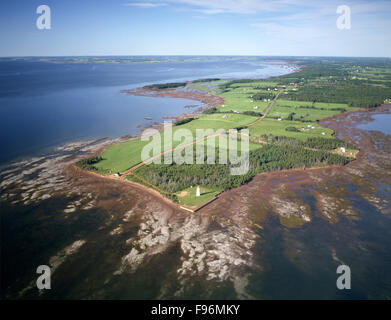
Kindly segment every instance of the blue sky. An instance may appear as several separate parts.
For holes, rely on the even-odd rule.
[[[391,0],[355,0],[336,0],[313,1],[305,0],[77,0],[0,0],[0,56],[52,56],[75,55],[259,55],[312,56],[376,56],[391,57]],[[40,30],[36,28],[37,7],[43,4],[49,5],[51,9],[51,30]],[[348,5],[351,10],[351,30],[339,30],[336,25],[336,21],[339,16],[336,12],[339,5]]]

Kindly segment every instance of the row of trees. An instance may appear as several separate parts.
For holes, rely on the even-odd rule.
[[[176,122],[175,125],[177,126],[185,124],[190,122],[196,119],[191,117],[189,118],[183,119]]]
[[[282,146],[282,145],[289,146],[299,146],[307,148],[326,150],[333,150],[337,148],[342,147],[349,149],[354,149],[355,147],[351,144],[342,140],[335,138],[311,137],[304,141],[292,137],[269,135],[261,135],[262,139],[267,142],[276,144]],[[285,129],[292,128],[297,129],[293,127],[288,127]],[[286,131],[295,131],[290,129]]]

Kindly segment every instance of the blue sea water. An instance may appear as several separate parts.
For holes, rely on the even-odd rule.
[[[58,59],[51,61],[36,59],[0,59],[0,163],[9,161],[18,157],[29,156],[68,141],[114,137],[139,133],[138,125],[145,125],[156,121],[161,122],[164,116],[175,116],[186,112],[184,106],[198,104],[193,101],[182,99],[137,97],[119,93],[123,89],[129,89],[153,83],[190,80],[201,78],[217,77],[222,78],[263,78],[283,74],[290,71],[286,64],[281,62],[249,59],[229,60],[216,57],[197,61],[182,59],[176,61],[161,59],[154,63],[144,62],[122,63],[73,63],[66,59]],[[151,117],[152,121],[146,121],[144,117]]]
[[[369,131],[380,131],[386,134],[391,134],[391,114],[380,114],[372,116],[373,120],[367,123],[360,125],[359,128]]]

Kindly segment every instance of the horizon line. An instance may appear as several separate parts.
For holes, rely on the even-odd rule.
[[[339,58],[384,58],[391,59],[391,56],[355,56],[333,55],[328,56],[326,55],[275,55],[256,55],[252,54],[246,55],[239,55],[235,54],[231,55],[223,54],[224,55],[216,54],[209,55],[207,54],[145,54],[129,54],[131,55],[123,54],[119,54],[115,55],[46,55],[25,55],[3,56],[0,55],[0,59],[5,58],[61,58],[80,57],[84,57],[88,58],[93,57],[286,57],[309,58],[334,58],[332,57]]]

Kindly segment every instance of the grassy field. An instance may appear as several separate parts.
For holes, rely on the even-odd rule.
[[[198,207],[214,198],[217,194],[221,192],[223,190],[219,190],[200,186],[200,196],[196,198],[196,186],[191,187],[193,188],[188,188],[183,190],[179,193],[176,194],[178,198],[178,203],[182,205],[193,207]]]
[[[226,113],[218,113],[214,114],[201,114],[198,119],[192,121],[186,124],[177,127],[173,130],[177,130],[179,128],[185,128],[190,130],[195,133],[195,129],[206,129],[210,128],[215,130],[220,129],[230,129],[238,127],[243,126],[256,120],[257,117],[240,114]]]
[[[105,151],[101,155],[103,160],[94,165],[98,170],[99,173],[106,174],[113,174],[113,173],[126,171],[128,169],[141,162],[141,152],[143,148],[148,142],[144,142],[139,139],[128,141],[115,144],[108,146]]]
[[[141,154],[142,150],[150,141],[142,141],[139,139],[135,139],[130,141],[114,144],[106,148],[106,149],[101,155],[103,160],[94,165],[100,174],[112,174],[118,172],[123,172],[127,170],[141,162]],[[187,129],[192,131],[194,141],[196,138],[196,129],[213,129],[215,130],[222,129],[226,130],[250,123],[257,119],[256,117],[239,114],[201,114],[198,119],[180,126],[172,126],[173,136],[178,129]],[[163,132],[160,133],[162,146],[160,150],[164,151],[164,143]],[[173,147],[178,146],[182,141],[173,141]],[[250,148],[251,149],[257,148],[257,145],[251,143]],[[219,139],[216,137],[216,147],[219,146]],[[238,148],[240,148],[240,141],[238,144]]]
[[[271,111],[266,117],[273,118],[278,118],[287,119],[291,114],[293,118],[292,120],[303,121],[308,121],[312,122],[336,115],[344,110],[348,111],[349,110],[358,109],[356,108],[350,107],[346,104],[328,103],[302,101],[298,101],[284,100],[278,99],[274,105]]]
[[[251,137],[258,137],[262,135],[267,135],[284,136],[296,138],[302,140],[306,140],[311,137],[315,137],[332,138],[333,131],[329,129],[322,127],[316,123],[305,123],[297,121],[287,121],[285,120],[279,121],[275,119],[271,119],[265,118],[264,120],[250,127],[250,131]],[[287,127],[294,127],[300,131],[298,132],[285,131]],[[324,131],[325,135],[321,135]],[[314,129],[311,128],[314,127]],[[304,130],[301,129],[304,128]]]

